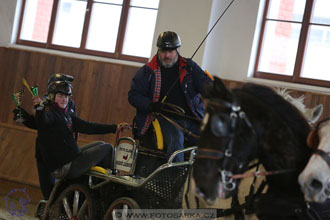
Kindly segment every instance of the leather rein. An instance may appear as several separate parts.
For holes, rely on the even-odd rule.
[[[180,107],[170,103],[163,103],[163,105],[172,109],[172,110],[166,108],[162,108],[161,111],[162,111],[177,115],[183,118],[186,118],[191,120],[200,121],[197,119],[187,115],[185,115],[185,111]],[[162,113],[154,113],[155,117],[158,115],[162,117],[172,124],[176,127],[178,128],[188,135],[193,137],[198,140],[200,137],[200,136],[193,133],[187,129],[183,127],[173,120],[166,116]]]

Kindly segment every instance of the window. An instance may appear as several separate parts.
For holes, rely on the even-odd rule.
[[[18,44],[28,45],[38,47],[62,50],[80,53],[107,57],[142,62],[147,62],[151,52],[152,44],[158,10],[159,0],[53,0],[23,0],[23,4],[17,40]]]
[[[330,0],[266,0],[265,8],[263,18],[262,30],[260,36],[257,59],[254,76],[258,78],[270,79],[290,82],[329,87],[330,85]]]

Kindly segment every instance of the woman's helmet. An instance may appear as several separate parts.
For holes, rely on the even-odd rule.
[[[174,32],[170,31],[167,31],[160,34],[157,40],[157,46],[159,49],[168,50],[176,49],[181,46],[181,41],[179,36]]]
[[[71,96],[72,92],[72,86],[71,84],[74,79],[73,76],[59,73],[57,74],[55,74],[51,75],[48,81],[48,93],[51,94],[55,95],[57,93],[61,93],[65,95]]]

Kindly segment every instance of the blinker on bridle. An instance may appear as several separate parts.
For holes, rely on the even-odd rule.
[[[247,117],[244,111],[242,111],[240,105],[239,106],[235,100],[233,103],[231,103],[221,100],[209,100],[209,102],[207,103],[214,105],[223,106],[231,109],[231,111],[229,115],[229,120],[228,122],[230,126],[230,130],[235,133],[236,123],[237,125],[237,120],[240,119],[244,120],[244,121],[254,134],[256,134],[255,129],[254,129],[252,124],[248,118]],[[199,148],[196,156],[197,158],[201,158],[219,160],[223,159],[225,157],[231,157],[232,155],[232,150],[234,139],[235,134],[228,134],[228,135],[231,139],[225,150],[225,153],[219,150],[207,148]],[[220,137],[221,135],[214,131],[214,129],[211,129],[212,134],[217,137]],[[217,117],[217,115],[216,115],[212,117]]]
[[[208,106],[209,104],[216,105],[220,105],[227,108],[230,108],[231,112],[229,114],[229,119],[228,121],[222,122],[220,118],[217,114],[212,117],[211,122],[211,131],[214,136],[219,137],[224,137],[226,136],[230,138],[229,142],[225,149],[224,153],[219,150],[207,148],[199,148],[196,157],[199,158],[208,159],[219,160],[223,159],[222,165],[219,170],[221,176],[221,180],[224,184],[224,188],[229,191],[233,191],[236,187],[236,183],[233,180],[232,176],[233,176],[232,172],[225,169],[232,158],[232,151],[235,137],[235,133],[236,127],[238,120],[243,120],[251,131],[256,134],[252,124],[234,97],[233,103],[228,102],[221,100],[213,101],[215,100],[210,100]],[[227,122],[229,127],[224,127],[226,122]]]

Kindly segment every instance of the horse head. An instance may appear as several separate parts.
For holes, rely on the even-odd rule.
[[[303,192],[307,201],[320,202],[320,203],[324,202],[327,198],[330,199],[330,121],[328,117],[327,119],[320,121],[314,129],[310,133],[308,137],[308,144],[314,151],[314,155],[310,158],[308,163],[304,170],[299,177],[299,182]]]
[[[215,77],[213,85],[203,96],[206,100],[206,112],[201,127],[201,132],[198,152],[194,163],[193,176],[196,186],[197,193],[209,203],[215,202],[217,197],[226,198],[236,194],[238,184],[243,173],[251,168],[251,163],[257,158],[267,171],[274,171],[285,174],[271,176],[267,176],[268,191],[273,193],[280,192],[284,194],[293,193],[299,193],[302,197],[297,180],[299,172],[304,168],[311,153],[305,143],[310,127],[302,114],[287,101],[272,89],[264,86],[253,84],[245,84],[242,88],[238,88],[228,91],[220,79]]]
[[[245,113],[241,108],[239,101],[231,92],[226,89],[221,80],[216,77],[212,86],[203,95],[206,100],[207,105],[205,115],[201,127],[201,132],[199,148],[197,154],[196,160],[194,163],[193,175],[196,185],[196,192],[201,196],[210,204],[214,203],[218,197],[223,198],[229,197],[236,193],[239,180],[230,177],[235,173],[242,173],[246,167],[247,162],[255,151],[256,143],[256,133],[251,123]]]

